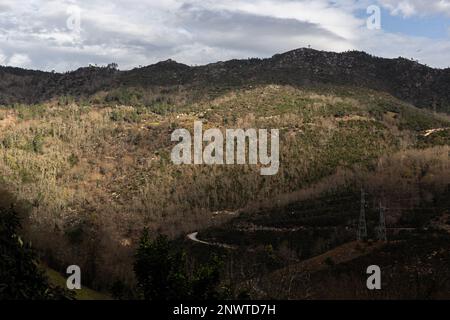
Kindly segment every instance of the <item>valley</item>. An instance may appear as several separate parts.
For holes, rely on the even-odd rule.
[[[85,285],[101,292],[110,292],[113,283],[116,297],[133,299],[138,296],[133,265],[136,252],[142,242],[142,230],[147,229],[151,240],[165,234],[173,245],[186,251],[188,273],[195,274],[198,265],[216,255],[223,262],[220,283],[232,297],[249,297],[257,299],[415,298],[425,296],[448,298],[449,281],[440,276],[448,273],[449,245],[448,222],[450,174],[450,119],[445,92],[441,91],[439,113],[428,108],[429,97],[394,95],[382,85],[357,86],[346,81],[321,81],[320,72],[308,73],[318,82],[305,84],[293,75],[309,69],[301,64],[315,56],[329,64],[331,55],[304,49],[261,61],[233,61],[194,68],[197,73],[189,77],[192,68],[168,61],[140,69],[123,72],[110,67],[81,69],[72,73],[51,75],[17,70],[0,70],[3,81],[12,76],[42,77],[59,86],[45,88],[38,99],[33,92],[18,97],[2,94],[0,112],[0,175],[3,186],[26,204],[27,215],[22,220],[24,237],[36,248],[40,260],[62,275],[68,265],[76,264],[82,268]],[[177,142],[171,139],[171,134],[182,127],[193,137],[195,122],[201,123],[204,130],[215,129],[222,133],[234,128],[279,129],[279,169],[274,175],[260,175],[261,164],[254,162],[229,164],[174,164],[170,155]],[[380,264],[386,275],[383,293],[366,293],[363,272],[371,264]],[[348,52],[336,58],[369,68],[377,63],[404,66],[410,63],[402,60],[374,60],[374,64],[367,62],[368,56]],[[358,220],[361,212],[361,187],[367,195],[365,210],[368,234],[365,240],[357,241]],[[380,207],[384,209],[387,241],[379,241]],[[414,65],[412,69],[434,74],[447,72]],[[263,64],[266,69],[275,64],[273,72],[258,73]]]

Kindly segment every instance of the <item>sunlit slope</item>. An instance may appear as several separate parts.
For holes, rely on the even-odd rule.
[[[214,98],[203,98],[193,103],[175,99],[177,104],[163,105],[158,109],[147,108],[139,104],[126,106],[102,102],[101,104],[79,104],[63,101],[41,105],[20,105],[5,107],[0,110],[0,172],[3,183],[23,199],[28,200],[32,213],[29,224],[35,244],[62,267],[72,256],[94,273],[103,268],[106,273],[128,277],[130,249],[134,246],[136,237],[144,226],[173,235],[197,230],[216,222],[211,213],[220,210],[234,210],[308,187],[344,169],[353,170],[357,166],[370,170],[380,156],[414,149],[423,150],[434,145],[445,145],[449,143],[448,128],[450,124],[447,116],[434,114],[404,103],[388,95],[366,90],[335,87],[324,87],[306,90],[285,86],[272,85],[236,90]],[[195,120],[202,120],[205,128],[260,128],[280,130],[280,170],[275,176],[261,176],[258,166],[246,165],[215,166],[199,165],[174,166],[169,157],[174,143],[170,141],[171,132],[179,127],[192,131]],[[89,265],[91,255],[99,255],[106,265],[115,267],[102,267]],[[426,136],[427,129],[443,129]],[[101,277],[92,281],[104,281]]]

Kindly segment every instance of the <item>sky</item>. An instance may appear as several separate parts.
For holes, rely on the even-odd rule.
[[[115,61],[121,70],[147,65],[169,58],[190,65],[197,65],[226,60],[258,57],[263,58],[302,47],[339,52],[350,50],[362,50],[374,55],[390,58],[404,57],[413,59],[433,67],[444,68],[450,67],[450,0],[232,0],[107,0],[47,0],[0,0],[0,65],[61,72],[72,70],[91,64],[104,65]]]

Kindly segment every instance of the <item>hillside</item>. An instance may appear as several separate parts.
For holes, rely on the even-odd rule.
[[[161,87],[181,87],[193,94],[220,94],[243,86],[276,84],[297,86],[332,85],[354,86],[386,92],[400,99],[420,107],[439,111],[450,112],[450,69],[434,69],[404,58],[388,59],[374,57],[362,52],[333,53],[308,49],[298,49],[266,59],[233,60],[201,66],[188,66],[169,60],[152,65],[127,71],[118,71],[113,63],[106,67],[87,67],[63,74],[24,70],[16,68],[0,67],[0,104],[27,103],[38,103],[68,95],[80,99],[91,99],[95,93],[114,89],[130,90],[134,88],[146,90]]]
[[[317,242],[308,254],[297,256],[302,259],[320,252],[337,243],[323,240],[320,234],[329,234],[336,227],[344,232],[335,239],[339,244],[354,239],[354,230],[346,224],[358,212],[354,209],[360,184],[364,182],[376,198],[384,182],[386,194],[416,197],[419,193],[418,204],[435,199],[445,190],[449,180],[448,171],[449,117],[417,108],[386,93],[360,88],[340,86],[303,87],[272,85],[259,85],[252,88],[230,89],[220,94],[195,96],[183,89],[161,89],[142,91],[113,90],[93,96],[98,102],[78,101],[64,97],[41,104],[5,106],[0,109],[0,169],[3,185],[29,204],[32,213],[27,222],[27,234],[41,253],[43,260],[56,270],[63,270],[66,265],[75,261],[82,267],[87,286],[105,291],[112,282],[119,281],[129,287],[133,287],[132,258],[140,231],[146,226],[155,234],[162,232],[176,238],[198,230],[201,239],[247,246],[256,252],[264,252],[269,238],[276,255],[283,241],[269,232],[273,228],[293,228],[308,225],[330,226],[327,210],[312,217],[307,214],[312,206],[320,209],[339,190],[346,190],[354,201],[350,207],[343,201],[331,219],[334,227],[299,234],[298,246],[311,237]],[[175,166],[170,160],[171,143],[169,134],[176,128],[193,129],[194,120],[202,120],[205,128],[280,128],[280,173],[270,177],[260,176],[257,166]],[[269,234],[247,233],[249,224],[268,227]],[[297,201],[318,197],[325,197],[323,202],[310,204]],[[237,210],[246,213],[236,220],[224,212]],[[137,102],[129,105],[119,104],[121,98]],[[155,102],[148,107],[142,102],[145,97]],[[290,220],[292,210],[297,210],[301,214]],[[392,219],[403,215],[402,211],[394,211]],[[279,260],[270,269],[281,266]],[[116,74],[111,68],[104,71]],[[430,129],[439,129],[427,135]]]

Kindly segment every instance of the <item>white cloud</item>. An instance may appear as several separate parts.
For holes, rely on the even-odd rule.
[[[419,56],[423,62],[437,66],[447,66],[448,42],[404,36],[366,30],[364,17],[358,16],[356,9],[364,9],[374,1],[366,0],[196,0],[137,0],[119,1],[93,0],[88,2],[71,0],[58,1],[28,0],[22,1],[2,0],[0,7],[0,45],[5,63],[41,69],[62,71],[87,65],[91,63],[102,64],[117,62],[122,70],[171,58],[189,64],[200,64],[233,58],[262,57],[309,45],[314,48],[325,50],[340,51],[352,49],[368,50],[379,55],[394,56]],[[450,0],[414,1],[404,1],[379,0],[380,4],[395,14],[407,16],[427,12],[449,13],[448,5]],[[80,33],[71,31],[67,26],[68,15],[67,8],[76,4],[81,8]],[[425,2],[430,7],[425,10]]]
[[[396,15],[399,14],[408,17],[414,15],[439,14],[444,14],[450,16],[450,0],[400,0],[402,1],[394,0],[379,0],[380,4],[390,10],[392,14]]]
[[[277,1],[269,0],[242,0],[222,1],[204,0],[202,1],[191,1],[191,4],[214,10],[224,10],[247,13],[247,14],[284,19],[294,19],[319,25],[323,28],[344,38],[352,38],[354,29],[361,25],[365,22],[356,18],[351,13],[340,7],[330,5],[329,1],[320,0],[310,1],[299,1],[281,0]]]
[[[5,65],[6,63],[6,56],[2,53],[0,51],[0,65]]]
[[[17,67],[21,67],[26,68],[31,66],[31,61],[29,57],[25,54],[14,54],[9,58],[8,65]]]
[[[431,66],[445,67],[449,67],[448,53],[450,52],[450,41],[430,39],[423,37],[418,37],[406,36],[398,34],[387,33],[380,31],[373,32],[367,31],[371,33],[371,36],[361,37],[360,46],[372,54],[390,58],[404,57],[404,58],[417,60],[423,64],[427,64]]]

